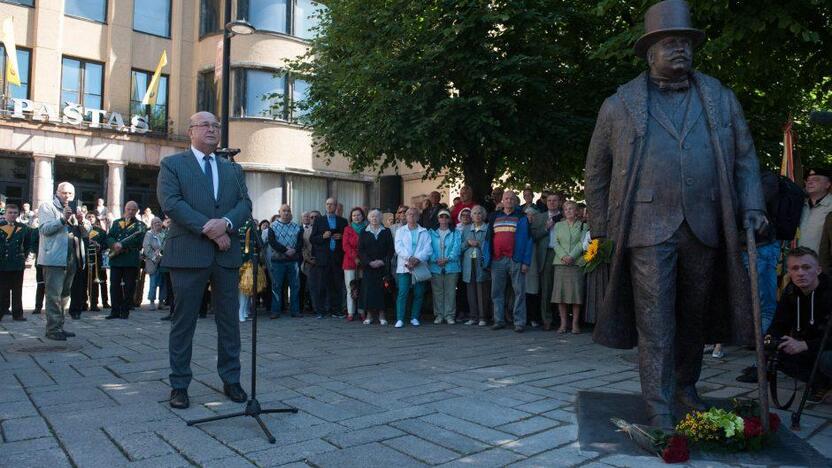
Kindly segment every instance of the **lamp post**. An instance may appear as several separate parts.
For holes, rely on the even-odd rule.
[[[226,23],[223,29],[222,62],[221,121],[221,135],[220,148],[228,148],[229,142],[230,84],[230,41],[232,36],[237,35],[248,35],[253,33],[256,29],[249,23],[242,20],[235,20]],[[226,0],[224,7],[224,20],[228,21],[232,14],[232,4],[231,0]]]

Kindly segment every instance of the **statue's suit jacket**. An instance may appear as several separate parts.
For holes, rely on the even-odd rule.
[[[234,231],[228,235],[235,235],[236,231],[251,216],[252,204],[248,194],[241,168],[225,159],[216,156],[219,185],[217,199],[213,198],[213,188],[192,151],[188,150],[165,158],[161,161],[157,190],[157,196],[163,211],[171,220],[160,266],[171,268],[207,268],[215,261],[218,265],[228,268],[239,268],[242,260],[239,242],[232,238],[231,248],[224,252],[220,251],[214,242],[201,233],[207,220],[225,217],[232,222]]]
[[[753,336],[747,273],[741,263],[739,237],[741,216],[749,210],[764,210],[758,163],[751,136],[740,105],[733,93],[714,78],[695,72],[691,75],[692,99],[700,99],[701,115],[693,124],[702,125],[700,139],[676,138],[681,160],[672,163],[670,168],[658,165],[655,152],[657,144],[666,145],[673,141],[662,136],[659,142],[650,131],[652,117],[648,97],[648,76],[646,72],[623,86],[602,105],[587,155],[585,195],[591,213],[590,230],[594,238],[605,237],[612,240],[615,246],[610,272],[610,279],[593,336],[596,342],[615,348],[632,348],[637,342],[633,304],[626,258],[626,248],[660,243],[670,237],[681,222],[680,213],[689,218],[689,225],[704,244],[721,249],[715,275],[719,276],[714,305],[706,313],[706,342],[749,342]],[[675,177],[668,170],[679,170]]]

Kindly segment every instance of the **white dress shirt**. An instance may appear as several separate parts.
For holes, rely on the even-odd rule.
[[[212,171],[213,194],[215,201],[218,197],[218,188],[219,184],[218,171],[217,158],[215,154],[211,152],[209,160],[211,165]],[[193,146],[190,147],[203,173],[205,172],[205,163],[204,159],[205,154],[200,151]],[[233,231],[233,223],[226,217],[221,218],[227,222],[229,232]]]
[[[211,152],[209,162],[210,160],[212,171],[212,175],[213,191],[214,199],[217,199],[218,193],[218,186],[219,184],[217,163],[215,154]],[[204,159],[205,154],[200,151],[193,146],[191,146],[191,149],[196,158],[199,165],[204,174],[205,172],[205,163]]]

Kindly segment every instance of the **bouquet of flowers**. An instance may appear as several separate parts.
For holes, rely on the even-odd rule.
[[[628,423],[622,419],[616,418],[612,418],[611,422],[634,441],[642,448],[647,451],[655,454],[661,458],[665,463],[679,463],[687,461],[690,457],[687,437],[678,434],[668,433],[660,429],[634,424]]]
[[[769,441],[770,435],[779,429],[780,423],[778,415],[773,413],[769,413],[769,433],[764,432],[758,404],[752,401],[734,399],[732,411],[712,408],[704,412],[694,412],[687,415],[676,427],[677,432],[686,436],[695,444],[700,445],[704,450],[717,451],[756,451],[762,449]]]
[[[642,448],[656,454],[667,463],[683,462],[689,460],[689,445],[708,451],[735,452],[760,450],[771,442],[771,435],[779,429],[780,420],[777,414],[769,413],[769,431],[764,433],[759,406],[756,401],[733,399],[733,410],[714,408],[704,411],[695,411],[689,414],[675,427],[675,431],[671,432],[630,423],[613,417],[612,423],[624,432]]]
[[[588,273],[594,271],[597,267],[603,263],[609,263],[611,259],[614,247],[612,241],[608,239],[603,240],[599,239],[592,239],[583,255],[578,259],[576,264],[581,268],[583,272]]]

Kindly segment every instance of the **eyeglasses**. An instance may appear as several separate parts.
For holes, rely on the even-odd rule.
[[[218,130],[222,128],[221,124],[216,122],[201,122],[199,123],[190,125],[190,128],[197,127],[204,129],[206,129],[210,127],[212,129]]]

